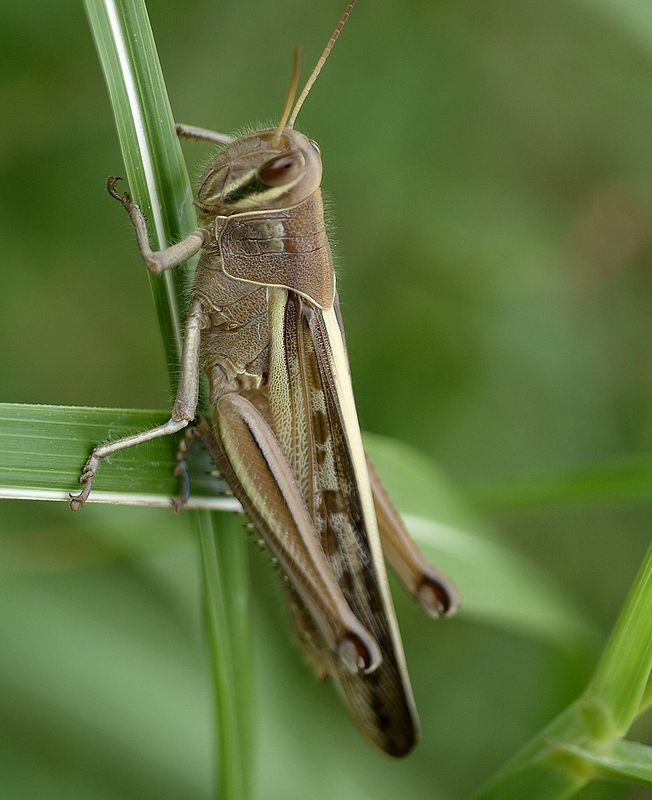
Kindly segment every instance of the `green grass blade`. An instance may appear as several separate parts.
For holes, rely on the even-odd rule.
[[[240,723],[240,715],[245,707],[243,701],[250,696],[234,690],[234,677],[241,668],[248,671],[249,648],[248,635],[232,616],[234,605],[233,588],[239,601],[245,600],[244,608],[240,609],[239,620],[247,612],[246,599],[246,578],[242,582],[231,572],[235,553],[229,553],[229,548],[219,549],[210,514],[200,511],[200,543],[202,567],[204,571],[204,605],[209,624],[214,633],[210,638],[210,651],[215,683],[215,697],[220,743],[220,797],[231,798],[246,798],[248,794],[248,779],[249,773],[247,762],[250,746],[248,739]],[[240,530],[233,530],[239,526],[221,521],[221,533],[237,541],[246,541]],[[244,586],[245,594],[240,591]],[[242,662],[243,655],[247,663]]]
[[[606,750],[597,752],[580,746],[569,746],[565,748],[568,753],[581,758],[593,766],[599,776],[606,779],[617,780],[639,783],[645,785],[652,785],[652,748],[642,744],[625,740],[619,740]]]
[[[130,190],[153,228],[154,244],[161,248],[185,236],[195,225],[191,188],[179,144],[144,0],[86,0],[86,7],[112,102]],[[219,779],[218,795],[224,800],[246,800],[249,749],[241,746],[249,737],[250,720],[245,713],[232,713],[225,697],[249,696],[249,657],[243,644],[233,649],[238,658],[246,658],[247,663],[241,665],[228,655],[227,639],[231,632],[222,622],[235,612],[243,615],[231,625],[241,633],[241,643],[248,625],[246,604],[226,604],[223,593],[218,593],[207,582],[220,577],[219,559],[234,546],[229,537],[216,536],[214,528],[220,528],[220,518],[202,516],[197,525],[200,538],[207,612],[207,629],[213,655],[213,673],[220,733],[218,740]],[[188,272],[178,269],[150,279],[173,385],[181,351],[182,333],[183,290]],[[245,552],[236,544],[238,551],[231,558],[244,560],[237,574],[242,595],[246,591]],[[213,539],[213,547],[206,546],[209,538]]]
[[[642,746],[622,742],[621,738],[639,714],[645,702],[652,664],[652,547],[650,547],[592,679],[582,696],[533,739],[478,796],[476,800],[505,800],[509,798],[526,797],[536,800],[558,800],[569,797],[597,775],[605,772],[606,765],[599,760],[604,756],[613,756],[612,767],[626,773],[628,760],[632,778],[637,773],[639,780],[647,780],[649,766],[649,751]]]
[[[95,442],[109,438],[113,439],[155,426],[167,419],[168,411],[160,411],[18,404],[2,403],[0,409],[0,496],[7,498],[39,499],[67,501],[69,492],[77,491],[80,468]],[[176,440],[167,436],[121,452],[104,462],[89,502],[107,502],[135,505],[170,506],[169,498],[178,492],[178,483],[171,473],[175,462]],[[223,481],[211,473],[212,466],[203,450],[197,447],[191,460],[190,476],[193,493],[189,507],[237,510],[240,505],[224,494],[226,486]]]
[[[468,491],[473,502],[482,510],[501,513],[528,509],[587,504],[650,504],[652,500],[652,461],[649,457],[640,455],[620,458],[604,463],[566,471],[559,474],[537,475],[483,486],[471,487]]]
[[[644,703],[652,669],[652,550],[651,546],[603,654],[587,692],[587,697],[600,705],[608,715],[618,734],[623,735],[638,715]]]
[[[185,236],[196,225],[190,182],[178,139],[155,45],[144,2],[120,0],[86,0],[85,4],[109,92],[124,161],[129,190],[148,220],[154,246],[161,248]],[[181,350],[182,328],[180,309],[183,305],[184,270],[180,268],[150,279],[167,357],[171,369],[176,370]]]

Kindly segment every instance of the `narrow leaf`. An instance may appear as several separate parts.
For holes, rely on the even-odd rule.
[[[535,475],[506,482],[471,488],[469,493],[475,504],[482,509],[500,512],[515,511],[532,507],[540,508],[591,503],[649,504],[652,500],[652,459],[644,456],[631,456],[604,463],[550,475]]]
[[[85,4],[108,88],[123,156],[129,190],[148,220],[155,245],[161,248],[185,236],[196,225],[190,183],[178,140],[151,28],[143,0],[86,0]],[[178,269],[150,279],[170,369],[176,371],[181,351],[182,329],[183,288],[186,281],[183,269]]]
[[[595,766],[606,755],[612,759],[612,775],[619,771],[622,777],[628,768],[626,763],[630,758],[632,778],[648,781],[649,751],[641,746],[619,741],[639,713],[649,682],[652,654],[652,546],[639,572],[593,677],[584,693],[538,734],[519,752],[478,796],[476,800],[502,800],[519,796],[544,800],[554,800],[571,796],[595,776]],[[549,794],[544,788],[550,785]]]
[[[602,751],[590,749],[577,745],[568,745],[564,748],[568,753],[583,759],[594,767],[598,775],[606,779],[615,779],[634,782],[646,785],[652,785],[652,748],[643,744],[626,740],[618,740]]]
[[[587,692],[587,698],[593,698],[604,708],[618,733],[625,734],[645,703],[652,669],[652,545],[647,553],[636,580],[611,635]]]

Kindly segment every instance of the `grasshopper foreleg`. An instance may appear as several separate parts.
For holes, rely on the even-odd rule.
[[[79,481],[85,486],[78,496],[70,496],[70,510],[77,511],[84,505],[91,491],[94,479],[102,459],[115,453],[138,444],[175,433],[185,427],[194,419],[198,400],[199,388],[199,364],[200,332],[206,323],[204,313],[198,302],[191,309],[186,322],[185,334],[180,369],[180,375],[174,407],[170,419],[165,423],[152,429],[96,446],[90,454]]]
[[[216,144],[227,144],[233,141],[233,137],[229,135],[200,127],[177,123],[175,127],[178,136],[180,137],[210,142]]]
[[[208,241],[210,237],[210,231],[200,227],[191,232],[185,239],[160,251],[151,251],[146,221],[139,206],[133,200],[129,193],[120,194],[117,189],[117,182],[121,179],[116,177],[109,177],[107,181],[107,189],[110,195],[120,202],[128,213],[136,232],[138,247],[149,272],[158,275],[181,264],[196,254]]]

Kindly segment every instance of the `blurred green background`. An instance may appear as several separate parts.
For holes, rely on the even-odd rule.
[[[599,631],[593,648],[469,618],[433,625],[396,588],[395,597],[423,727],[420,749],[404,763],[391,762],[373,750],[350,725],[330,688],[314,682],[290,637],[274,571],[252,546],[259,798],[465,798],[582,689],[650,540],[650,505],[596,498],[586,503],[517,504],[507,492],[516,482],[649,454],[652,224],[652,15],[644,0],[470,0],[460,3],[362,0],[300,117],[299,127],[320,142],[325,164],[324,187],[332,205],[341,298],[362,426],[416,446],[442,467],[456,488],[452,505],[466,506],[485,532],[539,563],[576,613]],[[201,628],[196,547],[188,520],[165,512],[91,506],[73,518],[62,505],[6,502],[0,508],[0,795],[9,798],[209,798],[212,778],[211,690]],[[0,132],[3,356],[1,401],[167,408],[171,397],[149,289],[125,216],[106,196],[104,180],[122,169],[110,107],[81,5],[9,0],[0,29]],[[150,14],[176,119],[225,131],[276,118],[284,99],[294,45],[303,44],[306,63],[315,61],[343,3],[279,0],[275,3],[151,0]],[[583,800],[642,800],[649,791],[595,784],[578,795]],[[192,142],[183,147],[197,175],[210,152]],[[637,725],[636,739],[651,739],[650,719]],[[442,501],[441,520],[454,513]]]

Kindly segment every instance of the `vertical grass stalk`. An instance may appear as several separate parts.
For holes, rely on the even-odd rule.
[[[153,247],[162,248],[184,237],[196,224],[191,187],[179,143],[144,0],[85,0],[86,9],[110,96],[130,191],[149,221]],[[246,800],[249,792],[249,755],[251,751],[250,674],[250,642],[245,538],[229,516],[195,512],[200,548],[207,629],[216,702],[219,777],[216,795],[223,800]],[[150,279],[173,389],[181,351],[184,309],[184,288],[194,264],[190,264]]]

